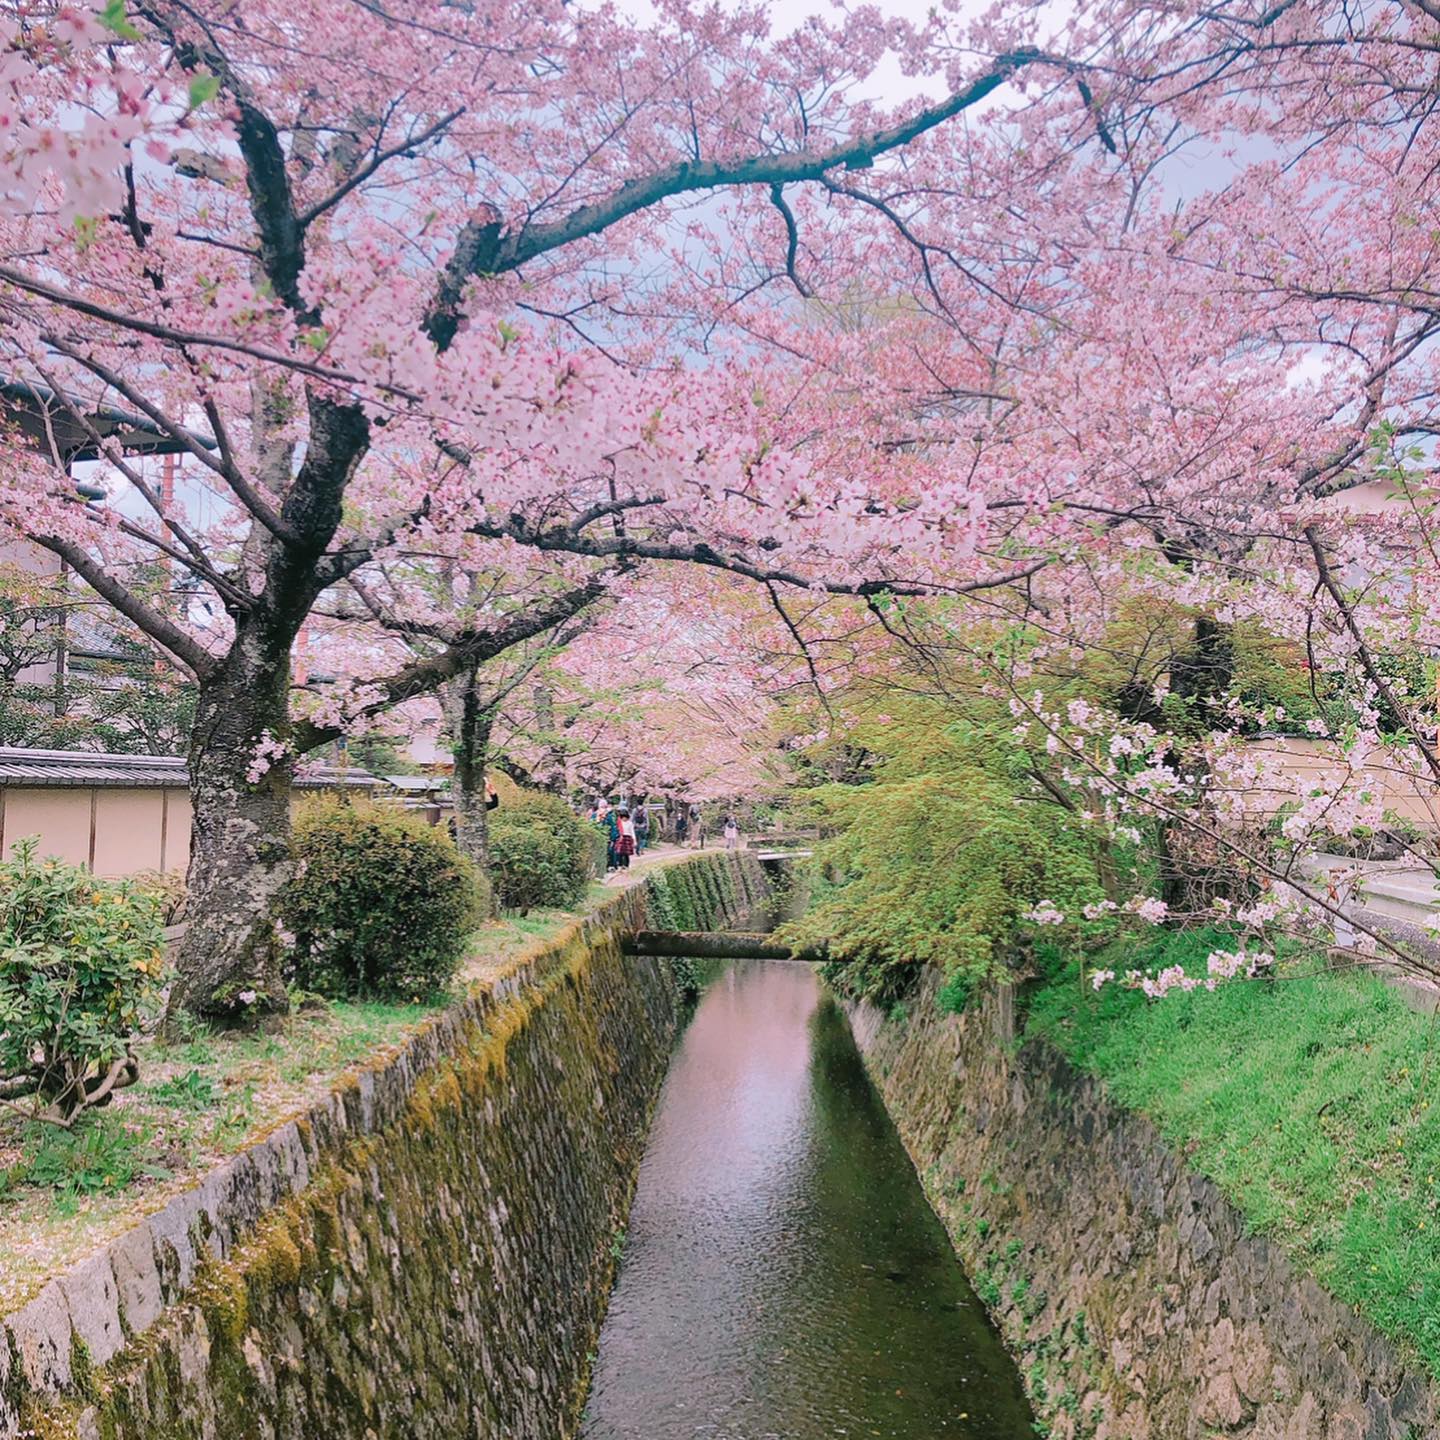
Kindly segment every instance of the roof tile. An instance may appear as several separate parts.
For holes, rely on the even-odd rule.
[[[186,762],[182,757],[0,747],[0,786],[18,788],[41,787],[118,787],[125,788],[183,787],[188,784]],[[386,782],[360,769],[322,764],[303,765],[296,783],[299,788],[361,787],[373,789],[386,787]]]

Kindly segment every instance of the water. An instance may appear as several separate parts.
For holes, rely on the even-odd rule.
[[[866,1075],[842,1014],[805,966],[750,961],[732,968],[706,991],[669,1072],[639,1180],[618,1282],[602,1333],[581,1440],[866,1440],[1019,1440],[1034,1434],[1018,1376],[961,1272],[885,1111]]]

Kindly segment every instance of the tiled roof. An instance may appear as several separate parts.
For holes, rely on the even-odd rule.
[[[185,759],[180,757],[0,747],[0,787],[183,787],[188,783]],[[328,788],[342,786],[382,788],[386,782],[356,768],[316,764],[304,765],[296,784],[302,788]]]
[[[427,793],[450,790],[451,785],[450,776],[422,775],[388,775],[383,778],[388,785],[407,793]]]

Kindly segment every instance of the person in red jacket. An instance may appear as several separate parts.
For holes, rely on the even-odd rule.
[[[629,809],[622,807],[619,811],[617,821],[615,847],[616,860],[620,868],[628,869],[637,848],[636,831]]]

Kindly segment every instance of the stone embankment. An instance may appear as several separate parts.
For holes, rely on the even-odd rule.
[[[760,864],[748,855],[711,855],[676,865],[617,896],[429,1023],[398,1052],[350,1075],[319,1107],[295,1118],[63,1276],[0,1325],[0,1440],[31,1434],[45,1440],[381,1440],[386,1437],[554,1440],[573,1431],[648,1124],[680,1022],[676,991],[666,961],[621,956],[619,934],[654,923],[714,928],[740,921],[765,892]]]
[[[852,1031],[929,1194],[973,1280],[1022,1366],[1036,1408],[1057,1440],[1428,1440],[1440,1434],[1436,1391],[1384,1337],[1297,1270],[1277,1245],[1252,1233],[1213,1183],[1187,1169],[1148,1120],[1111,1103],[1097,1080],[1078,1074],[1046,1044],[1016,1045],[1008,995],[980,1013],[950,1017],[937,1010],[933,977],[902,1018],[866,1005],[850,1006]]]

